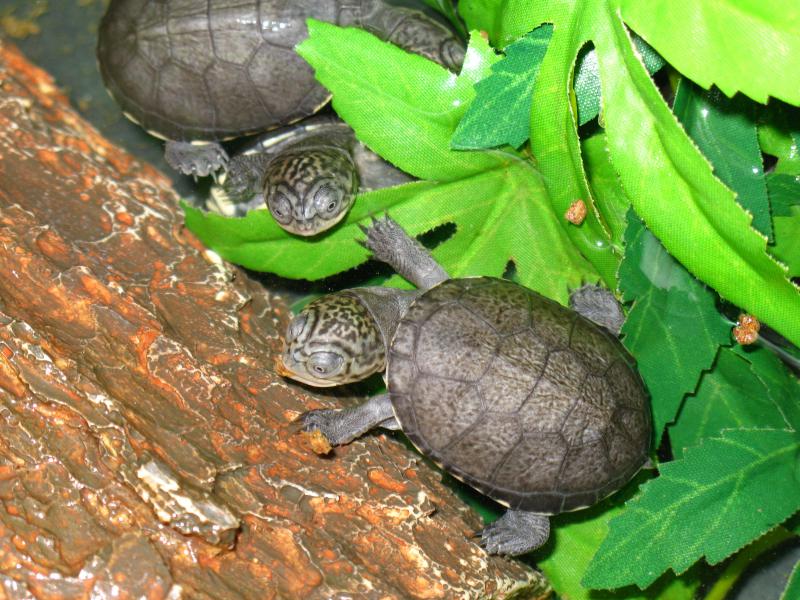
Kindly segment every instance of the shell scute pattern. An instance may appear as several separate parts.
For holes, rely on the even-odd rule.
[[[567,443],[559,433],[530,432],[523,422],[522,426],[527,432],[522,441],[513,454],[510,455],[494,473],[494,484],[498,489],[514,490],[520,477],[532,480],[529,491],[547,493],[556,488],[559,474],[567,448]],[[535,468],[535,478],[531,477],[529,472]]]
[[[396,416],[406,434],[422,450],[472,486],[512,508],[548,513],[577,509],[596,502],[624,484],[644,462],[649,444],[649,419],[644,388],[619,341],[566,308],[510,282],[489,278],[448,280],[419,297],[405,315],[390,346],[388,361],[388,386]]]
[[[638,375],[632,372],[627,362],[623,360],[619,360],[612,364],[606,373],[606,379],[615,397],[620,399],[621,404],[637,410],[639,408],[629,402],[629,398],[635,398],[635,392],[641,385]]]
[[[125,111],[146,129],[163,137],[178,140],[218,140],[263,130],[294,121],[314,113],[328,100],[329,94],[314,78],[312,69],[292,48],[306,36],[306,17],[347,25],[360,14],[359,10],[347,11],[343,22],[339,2],[280,0],[216,0],[210,3],[191,0],[114,0],[100,25],[98,50],[101,72],[109,90]]]
[[[422,434],[439,448],[446,448],[463,434],[485,414],[486,407],[475,387],[467,384],[447,381],[439,378],[423,375],[417,379],[413,389],[413,396],[420,412],[439,411],[442,417],[442,421],[432,420],[424,420],[420,424]],[[460,427],[447,426],[449,422],[458,422]]]
[[[596,482],[611,480],[615,478],[608,462],[606,450],[602,441],[599,440],[591,444],[571,446],[567,452],[558,479],[558,486],[563,493],[592,494],[594,489],[598,487]],[[594,503],[598,498],[590,495],[590,500],[588,504]]]
[[[457,304],[448,304],[431,314],[419,334],[415,353],[418,365],[423,372],[451,379],[465,381],[477,381],[484,373],[492,361],[495,347],[500,340],[489,324],[464,307]]]
[[[527,329],[530,323],[530,306],[529,297],[524,288],[519,286],[496,288],[490,285],[479,285],[468,288],[460,299],[459,304],[465,307],[488,322],[492,327],[494,331],[501,335],[508,335]]]
[[[520,423],[514,419],[513,415],[488,412],[483,419],[476,420],[472,425],[462,430],[443,450],[441,460],[449,466],[453,464],[464,465],[482,464],[487,465],[501,465],[505,457],[514,450],[522,439],[523,433]]]

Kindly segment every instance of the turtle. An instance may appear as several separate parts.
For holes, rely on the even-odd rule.
[[[444,25],[420,11],[375,0],[112,0],[101,22],[98,34],[97,54],[100,73],[109,92],[129,119],[141,125],[152,135],[166,140],[165,159],[170,166],[183,174],[198,176],[214,175],[227,169],[230,158],[220,142],[292,124],[321,110],[330,100],[330,93],[315,80],[313,70],[293,49],[307,37],[307,17],[344,26],[358,26],[407,50],[436,61],[453,71],[459,69],[465,55],[464,43]],[[334,172],[348,161],[344,153],[308,148],[303,152],[315,154],[308,162],[318,165],[329,182],[319,189],[328,189],[331,183],[349,179]],[[243,198],[235,192],[255,187],[264,178],[252,176],[253,160],[248,160],[228,176],[227,194],[236,202],[258,202],[258,198]],[[292,159],[283,160],[286,174],[304,162],[296,151]],[[293,232],[310,235],[323,230],[304,223]],[[332,189],[322,195],[349,198],[349,192]],[[318,221],[330,227],[336,222],[327,215]],[[343,202],[340,217],[346,212],[347,202]],[[286,181],[284,187],[292,187],[295,181]],[[267,194],[266,201],[270,207],[273,199]]]
[[[621,488],[648,462],[652,426],[647,392],[631,356],[617,338],[624,316],[612,293],[596,286],[585,286],[572,293],[569,308],[510,280],[490,277],[451,278],[426,249],[386,215],[365,228],[367,249],[418,288],[414,290],[367,287],[340,291],[313,301],[291,321],[285,335],[285,347],[275,363],[278,373],[311,386],[326,387],[356,381],[385,370],[387,392],[351,408],[310,410],[299,417],[299,427],[308,432],[318,432],[333,446],[346,444],[373,428],[401,429],[419,451],[451,474],[509,509],[479,533],[480,543],[491,554],[520,555],[540,547],[549,538],[549,516],[588,507]]]
[[[330,228],[342,219],[354,202],[357,193],[411,182],[413,178],[372,152],[356,138],[353,129],[336,116],[311,116],[299,122],[261,135],[243,149],[231,161],[228,170],[211,189],[205,208],[209,211],[231,217],[243,217],[251,210],[267,209],[284,230],[302,236],[316,235]]]

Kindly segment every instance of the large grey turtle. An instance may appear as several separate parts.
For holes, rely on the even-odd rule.
[[[107,87],[126,115],[154,135],[167,139],[165,154],[168,163],[183,173],[205,176],[227,166],[228,156],[219,141],[276,128],[299,120],[316,112],[329,101],[330,94],[315,79],[312,69],[293,49],[307,37],[306,18],[313,18],[345,26],[360,26],[388,41],[454,69],[460,65],[464,55],[463,45],[449,29],[417,10],[389,5],[380,0],[112,0],[100,24],[97,52],[100,71]],[[228,178],[229,195],[254,186],[252,179],[238,181],[237,176],[251,176],[250,163]],[[310,159],[326,169],[342,168],[339,160],[328,164],[329,156],[324,153]],[[296,232],[308,235],[320,231],[303,223]],[[343,179],[336,173],[329,177],[328,187]],[[328,217],[321,220],[328,226],[333,224]],[[265,198],[271,209],[271,195]]]
[[[573,295],[572,306],[604,326],[510,281],[486,277],[451,279],[423,247],[387,217],[367,228],[367,247],[420,289],[414,292],[381,288],[357,288],[326,296],[310,304],[290,323],[278,369],[283,374],[313,386],[329,386],[354,381],[386,368],[388,392],[354,408],[309,411],[300,418],[306,431],[319,430],[332,445],[344,444],[374,427],[401,428],[420,451],[481,492],[509,507],[504,516],[481,531],[481,543],[492,553],[519,555],[543,545],[549,534],[549,515],[590,506],[624,485],[646,462],[651,438],[651,423],[646,392],[630,355],[606,327],[618,330],[623,315],[612,295],[588,286]]]

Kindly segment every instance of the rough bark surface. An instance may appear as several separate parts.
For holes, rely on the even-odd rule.
[[[0,596],[11,598],[386,598],[462,598],[506,595],[515,590],[533,599],[547,594],[542,577],[518,562],[489,557],[468,538],[480,525],[479,519],[440,482],[441,477],[398,442],[370,435],[324,459],[313,454],[291,423],[305,409],[333,404],[284,382],[272,369],[286,317],[286,306],[235,270],[203,254],[182,226],[176,200],[165,177],[111,145],[73,111],[47,75],[29,64],[13,47],[0,41]]]

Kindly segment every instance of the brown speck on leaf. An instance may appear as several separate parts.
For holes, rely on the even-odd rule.
[[[487,41],[489,40],[489,36],[487,31],[485,30],[480,30],[479,33],[482,38]]]
[[[577,198],[570,206],[565,213],[566,220],[575,225],[580,225],[584,220],[587,214],[587,207],[583,200]]]
[[[749,345],[755,343],[759,337],[760,323],[754,316],[746,314],[740,314],[737,324],[733,329],[733,335],[737,342],[742,345]]]

